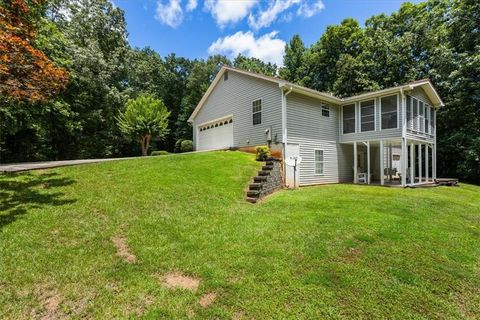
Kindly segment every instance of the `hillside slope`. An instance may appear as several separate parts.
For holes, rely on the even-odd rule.
[[[219,318],[223,319],[310,318],[352,319],[359,318],[480,318],[480,187],[462,184],[460,188],[404,189],[346,185],[332,185],[280,191],[255,206],[244,202],[244,190],[260,164],[255,162],[252,155],[236,152],[214,152],[168,156],[55,169],[0,177],[0,318],[132,318]],[[198,285],[198,289],[171,289],[168,275],[185,276],[189,285]]]

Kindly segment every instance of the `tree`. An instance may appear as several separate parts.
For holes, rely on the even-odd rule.
[[[127,135],[139,141],[141,145],[142,155],[146,157],[152,137],[163,138],[169,132],[168,127],[168,118],[170,114],[162,100],[156,99],[148,95],[141,95],[135,99],[128,100],[125,111],[117,119],[120,130]]]
[[[284,79],[291,82],[296,83],[301,85],[306,75],[305,68],[305,57],[306,49],[304,44],[299,35],[295,34],[290,41],[285,47],[284,62],[284,66],[280,70],[280,76]]]
[[[5,1],[1,0],[0,10],[0,95],[13,100],[39,101],[48,99],[58,94],[66,85],[68,81],[68,74],[66,70],[56,66],[45,54],[35,46],[35,26],[39,21],[37,13],[44,0],[31,0],[28,4],[25,0]]]
[[[263,74],[269,76],[276,76],[278,68],[277,65],[270,62],[267,63],[257,58],[251,57],[246,57],[240,54],[233,60],[233,66],[236,68],[241,69],[252,72]]]

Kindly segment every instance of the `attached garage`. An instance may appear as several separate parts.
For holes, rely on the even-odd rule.
[[[223,119],[199,125],[198,127],[197,150],[212,150],[227,149],[233,146],[233,121],[232,117],[228,117]]]

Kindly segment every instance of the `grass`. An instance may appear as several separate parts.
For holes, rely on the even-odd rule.
[[[178,318],[263,319],[267,318],[380,319],[449,319],[480,318],[480,187],[463,184],[457,188],[404,189],[346,185],[331,185],[281,191],[254,206],[243,200],[245,187],[259,166],[250,155],[237,152],[216,152],[111,162],[0,176],[0,319],[51,318]],[[199,291],[173,290],[162,285],[161,276],[169,272],[179,272],[200,280]],[[128,263],[117,254],[112,238],[123,238],[137,263]],[[206,309],[198,304],[203,294],[216,292],[216,300]]]

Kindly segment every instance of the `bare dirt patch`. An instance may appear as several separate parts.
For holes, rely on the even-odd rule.
[[[60,305],[63,301],[61,297],[55,289],[38,288],[37,290],[38,299],[42,307],[43,311],[37,310],[33,310],[32,316],[45,320],[61,319],[66,317],[64,315],[60,309]]]
[[[362,253],[361,249],[357,248],[349,247],[351,248],[347,248],[342,254],[341,257],[344,261],[352,263],[355,262],[360,259]]]
[[[210,292],[205,294],[200,298],[199,303],[203,308],[207,308],[208,307],[216,300],[217,296],[218,295],[214,292]]]
[[[178,272],[166,273],[162,278],[162,284],[168,288],[190,290],[188,291],[196,292],[200,283],[199,279],[189,276],[183,274]]]
[[[232,320],[239,320],[244,318],[244,312],[242,311],[239,311],[235,312],[235,313],[232,318]]]
[[[137,260],[136,256],[129,251],[129,247],[128,247],[126,239],[122,237],[115,236],[111,239],[113,243],[117,250],[117,255],[122,258],[125,262],[132,264],[137,262]]]

